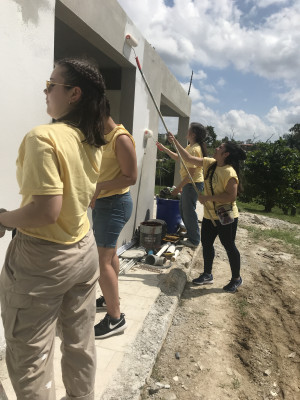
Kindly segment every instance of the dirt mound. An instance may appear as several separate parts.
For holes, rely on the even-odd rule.
[[[142,399],[189,400],[221,400],[225,399],[238,400],[278,399],[300,400],[300,308],[299,304],[300,282],[300,262],[281,241],[276,239],[268,239],[258,243],[249,236],[248,229],[238,228],[237,245],[241,253],[242,263],[241,273],[244,283],[236,294],[223,293],[222,287],[230,280],[230,271],[225,252],[217,239],[216,244],[216,255],[213,272],[214,276],[214,285],[195,287],[188,283],[183,294],[167,338],[148,383],[143,390]],[[266,229],[292,230],[299,236],[300,230],[298,226],[270,218],[244,213],[240,217],[240,225],[250,225]],[[199,260],[192,274],[191,279],[197,276],[203,269],[201,252],[199,252]]]

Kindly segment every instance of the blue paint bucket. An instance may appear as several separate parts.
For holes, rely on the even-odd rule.
[[[156,218],[161,219],[165,221],[167,225],[167,229],[168,233],[176,233],[179,225],[181,221],[181,217],[179,209],[179,200],[167,199],[156,197],[157,206]]]

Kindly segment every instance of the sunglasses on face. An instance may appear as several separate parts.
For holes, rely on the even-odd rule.
[[[55,85],[63,86],[68,87],[73,87],[75,86],[66,84],[58,83],[52,81],[46,80],[46,89],[49,93]]]

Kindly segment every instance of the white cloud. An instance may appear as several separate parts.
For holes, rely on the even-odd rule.
[[[264,141],[268,139],[272,136],[272,139],[276,140],[285,133],[296,123],[300,114],[300,107],[295,107],[290,109],[280,110],[276,107],[270,110],[266,117],[266,121],[253,114],[249,114],[242,110],[230,110],[226,113],[220,114],[216,112],[211,108],[207,106],[201,101],[193,102],[191,121],[201,122],[205,125],[213,126],[218,137],[220,139],[226,136],[230,138],[234,137],[235,140],[245,141],[254,137],[256,141]]]
[[[289,0],[254,0],[253,2],[255,3],[258,8],[265,8],[271,5],[281,5],[288,4]]]
[[[217,91],[213,85],[209,84],[203,84],[199,86],[205,91],[211,93],[217,93]]]
[[[281,100],[287,102],[285,103],[294,104],[300,104],[300,88],[292,88],[292,89],[285,93],[280,95],[279,96]]]
[[[282,109],[278,109],[278,107],[274,106],[269,112],[267,115],[267,119],[274,125],[278,125],[284,127],[283,131],[286,131],[291,127],[297,123],[299,123],[300,117],[300,106],[293,106],[288,108]]]
[[[252,72],[268,79],[277,79],[296,80],[300,83],[300,1],[296,1],[288,8],[282,8],[264,20],[264,23],[257,28],[243,27],[240,23],[241,12],[233,0],[176,0],[173,7],[165,7],[163,0],[146,0],[139,2],[132,0],[119,0],[120,4],[125,6],[128,13],[146,37],[176,74],[183,76],[190,73],[191,69],[190,65],[192,61],[208,67],[214,67],[223,68],[233,64],[237,69],[247,72]],[[263,5],[274,4],[275,0],[264,0]],[[275,3],[284,3],[284,0]]]
[[[211,108],[207,106],[200,100],[196,101],[193,97],[193,106],[190,121],[193,122],[199,122],[205,125],[213,126],[219,140],[226,136],[240,141],[244,141],[255,138],[256,141],[264,141],[272,137],[277,140],[279,136],[288,131],[289,128],[295,124],[285,124],[284,126],[280,125],[283,122],[278,118],[279,125],[271,127],[260,119],[258,116],[246,113],[242,110],[230,110],[229,112],[222,114],[217,113]],[[165,122],[169,130],[177,135],[178,127],[178,118],[169,118],[165,118]],[[160,121],[159,132],[164,132],[163,126]],[[194,92],[195,98],[199,99],[199,93],[195,90]]]
[[[222,87],[225,86],[226,82],[223,78],[220,78],[217,83],[217,87],[218,86]]]
[[[197,72],[193,73],[193,80],[203,80],[207,78],[207,74],[202,70],[198,70]]]
[[[166,7],[163,0],[118,0],[142,33],[155,48],[178,79],[185,81],[183,85],[187,91],[192,69],[197,70],[194,74],[190,97],[193,99],[191,120],[214,126],[219,138],[232,135],[233,130],[237,141],[252,138],[254,134],[261,140],[268,139],[273,133],[275,138],[287,131],[293,125],[300,122],[300,42],[300,0],[245,0],[251,8],[247,15],[243,15],[238,6],[239,2],[230,0],[174,0],[174,7]],[[217,101],[217,90],[225,85],[229,87],[230,83],[221,77],[214,86],[209,81],[209,68],[220,69],[232,67],[240,71],[278,82],[278,88],[273,85],[274,93],[282,93],[277,95],[282,104],[282,109],[275,104],[265,116],[250,114],[242,110],[231,109],[228,103],[228,112],[220,114],[211,108]],[[259,20],[254,20],[259,8],[269,8],[267,17]],[[252,18],[247,26],[241,23],[243,17]],[[246,105],[247,92],[241,107]]]
[[[199,102],[197,101],[203,100],[203,95],[201,93],[200,89],[196,88],[193,84],[191,85],[190,96],[192,100],[192,103]],[[189,83],[182,83],[182,85],[186,92],[188,92],[189,87]]]
[[[207,103],[219,103],[219,99],[209,94],[204,94],[204,98]]]

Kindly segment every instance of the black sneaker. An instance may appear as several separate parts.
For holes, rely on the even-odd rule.
[[[243,284],[243,281],[241,277],[240,276],[239,280],[231,279],[229,283],[223,287],[223,290],[227,292],[232,293],[236,292],[237,288]]]
[[[96,309],[97,311],[101,311],[102,309],[107,307],[104,297],[105,296],[101,296],[97,299],[96,300]]]
[[[95,336],[96,339],[99,339],[108,337],[123,332],[127,327],[127,326],[124,313],[121,313],[120,317],[119,319],[115,319],[106,314],[103,320],[101,320],[98,324],[94,326]]]
[[[206,273],[202,273],[198,278],[192,280],[192,284],[193,283],[197,285],[212,284],[213,284],[213,275],[211,274]]]

